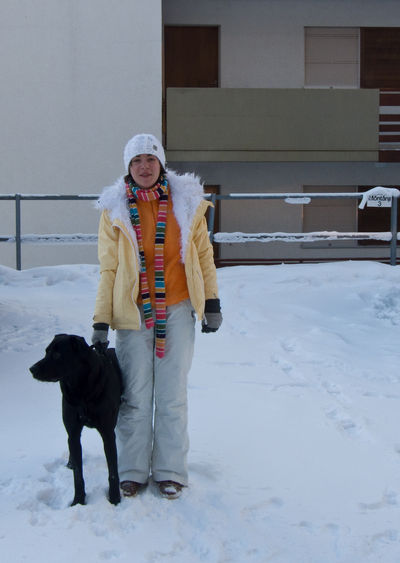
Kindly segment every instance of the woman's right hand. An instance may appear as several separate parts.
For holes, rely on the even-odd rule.
[[[109,325],[105,323],[96,323],[93,325],[92,342],[93,346],[100,349],[104,351],[107,349],[109,343],[108,339],[108,335]]]

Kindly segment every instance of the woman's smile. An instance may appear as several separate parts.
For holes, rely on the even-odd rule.
[[[142,189],[148,189],[155,185],[160,175],[161,170],[161,166],[158,158],[153,155],[147,154],[142,154],[137,156],[136,156],[131,160],[129,168],[130,173],[135,183]]]

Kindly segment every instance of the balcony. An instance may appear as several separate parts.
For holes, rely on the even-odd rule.
[[[382,162],[400,162],[400,92],[386,89],[380,90],[380,105],[379,128],[379,148],[380,146],[379,159]]]
[[[326,161],[337,162],[344,161],[377,162],[379,158],[379,89],[255,89],[193,88],[168,88],[166,96],[166,139],[167,157],[169,161],[234,161],[255,162],[270,161],[321,162]]]

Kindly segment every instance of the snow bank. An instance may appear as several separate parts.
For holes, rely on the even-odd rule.
[[[400,369],[400,268],[369,262],[326,264],[236,267],[218,270],[224,319],[223,327],[215,334],[197,334],[196,352],[189,385],[191,451],[189,456],[190,486],[177,502],[161,499],[152,485],[136,499],[125,499],[115,508],[106,501],[107,474],[100,437],[88,428],[83,434],[84,464],[88,496],[87,506],[68,507],[73,495],[72,473],[65,467],[67,456],[66,434],[61,421],[60,392],[57,385],[40,383],[31,378],[27,368],[41,357],[46,346],[56,332],[74,332],[89,339],[99,269],[91,265],[39,268],[19,272],[0,267],[0,342],[2,373],[0,428],[2,448],[0,488],[1,558],[10,563],[49,561],[180,562],[332,563],[399,562],[400,478]]]

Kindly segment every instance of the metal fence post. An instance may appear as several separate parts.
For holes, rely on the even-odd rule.
[[[217,194],[213,193],[212,193],[210,198],[212,203],[212,207],[209,208],[208,230],[209,232],[210,242],[213,242],[214,236],[214,228],[215,214],[215,210],[216,200]]]
[[[20,271],[22,267],[21,262],[21,194],[15,194],[15,213],[16,235],[15,239],[16,245],[16,269]]]
[[[398,199],[397,194],[392,196],[391,213],[391,230],[392,236],[390,246],[390,264],[395,267],[397,260],[397,227],[398,205]]]

